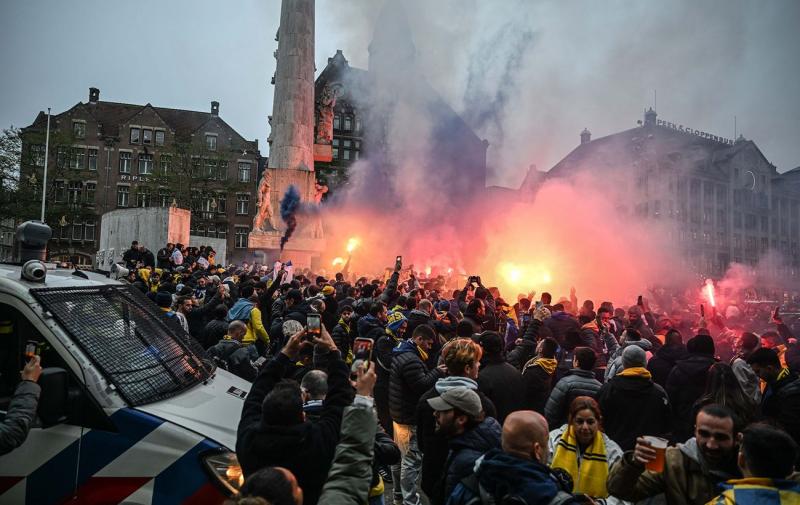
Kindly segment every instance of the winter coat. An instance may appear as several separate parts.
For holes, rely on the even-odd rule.
[[[374,439],[377,425],[373,409],[358,405],[345,407],[342,419],[340,442],[319,499],[319,503],[327,505],[359,505],[365,503],[369,493],[370,481],[363,478],[371,469],[374,451]],[[309,503],[307,497],[303,503]]]
[[[245,346],[235,340],[229,338],[223,339],[207,350],[208,356],[224,362],[226,370],[242,378],[251,382],[255,379],[258,371],[253,362],[259,358],[258,354],[254,346]]]
[[[523,367],[522,378],[524,387],[523,400],[523,405],[525,409],[533,410],[543,415],[546,403],[554,384],[555,368],[553,369],[553,373],[548,373],[540,364],[533,364],[534,359],[532,359]]]
[[[684,359],[687,355],[687,351],[684,345],[675,345],[669,344],[662,347],[656,351],[652,358],[648,361],[647,368],[651,373],[653,381],[662,387],[666,387],[666,383],[670,372],[678,361]]]
[[[605,433],[601,432],[605,446],[607,462],[609,469],[615,463],[622,458],[624,453],[620,446]],[[558,442],[567,430],[567,424],[555,425],[556,426],[560,426],[550,431],[548,439],[549,453],[549,464],[552,464]]]
[[[410,311],[407,317],[407,324],[406,335],[412,336],[413,332],[416,327],[424,324],[432,327],[432,319],[430,315],[426,312],[419,310],[415,309]]]
[[[519,393],[523,387],[523,383],[520,371],[510,364],[501,359],[495,360],[487,358],[481,367],[477,381],[479,389],[491,400],[497,411],[497,420],[502,424],[508,414],[523,407]]]
[[[567,375],[556,383],[547,401],[545,408],[545,415],[549,426],[560,426],[566,422],[569,406],[574,398],[581,396],[588,396],[595,399],[602,385],[595,377],[595,374],[591,371],[579,369],[572,369]]]
[[[654,334],[652,330],[645,322],[640,319],[635,322],[637,323],[627,326],[637,330],[640,334],[642,339],[650,341],[653,346],[653,350],[658,350],[662,346],[661,342]]]
[[[693,405],[704,394],[709,367],[717,361],[713,356],[698,354],[689,354],[686,358],[677,362],[668,377],[665,389],[672,405],[673,441],[678,442],[683,442],[692,436],[694,430]]]
[[[262,402],[275,385],[294,368],[294,363],[284,353],[280,353],[263,367],[245,400],[237,432],[236,453],[245,477],[266,466],[282,466],[291,471],[304,491],[304,505],[316,504],[323,486],[327,479],[339,438],[343,409],[352,403],[353,391],[349,383],[349,368],[337,355],[328,366],[328,391],[319,420],[313,423],[305,422],[287,426],[270,426],[262,421]]]
[[[0,427],[0,455],[6,454],[23,444],[26,439],[32,423],[36,415],[41,388],[37,383],[27,380],[23,380],[17,386]]]
[[[349,325],[338,323],[332,329],[331,336],[334,342],[343,355],[346,356],[351,349],[352,339]]]
[[[405,340],[397,347],[392,350],[392,362],[390,374],[389,401],[390,415],[395,423],[407,425],[414,425],[416,421],[416,408],[420,398],[427,390],[431,388],[442,375],[441,371],[436,368],[428,370],[422,360],[415,344],[409,340]]]
[[[498,450],[491,450],[476,462],[473,476],[464,479],[456,485],[448,500],[446,505],[466,505],[472,503],[484,493],[497,504],[504,503],[503,498],[510,497],[517,499],[516,503],[527,505],[553,505],[565,503],[571,500],[571,495],[561,490],[557,480],[548,467],[535,460],[525,460]]]
[[[491,450],[500,448],[502,427],[493,417],[486,417],[478,426],[453,438],[449,442],[450,451],[445,466],[444,492],[441,501],[432,500],[432,504],[444,504],[446,500],[460,481],[472,473],[475,462],[478,458]]]
[[[800,443],[800,379],[795,373],[790,373],[785,377],[780,379],[773,383],[768,385],[764,392],[761,405],[762,415],[768,419],[776,422],[785,429],[788,434],[798,443]]]
[[[213,319],[207,323],[202,333],[202,338],[201,342],[206,350],[221,340],[227,333],[229,323],[223,320]]]
[[[477,383],[471,379],[464,377],[450,376],[439,379],[434,386],[421,396],[416,408],[417,444],[422,455],[421,472],[421,488],[435,503],[444,502],[445,497],[439,495],[443,492],[442,481],[442,469],[446,463],[449,449],[447,440],[443,435],[435,433],[436,425],[433,410],[428,403],[428,399],[438,397],[443,393],[455,387],[463,386],[476,391],[480,397],[483,410],[487,417],[497,417],[496,409],[492,402],[479,388]]]
[[[616,375],[603,385],[598,392],[597,399],[604,418],[603,422],[605,433],[627,451],[634,448],[636,438],[643,435],[663,436],[669,433],[671,426],[669,401],[665,391],[645,376]]]
[[[170,259],[171,253],[167,248],[161,248],[157,253],[157,267],[162,269],[166,269],[171,267]]]
[[[153,254],[149,249],[145,249],[140,255],[140,260],[144,265],[146,267],[155,267],[155,258]]]
[[[507,356],[506,361],[517,369],[521,371],[523,367],[529,360],[535,352],[536,343],[539,337],[539,332],[542,327],[542,322],[533,318],[527,327],[521,343],[512,349]]]
[[[577,320],[571,315],[563,311],[553,312],[551,316],[544,321],[544,325],[550,332],[552,336],[561,346],[564,342],[568,331],[580,332],[580,326]]]
[[[734,479],[720,485],[721,494],[708,503],[712,505],[787,505],[800,503],[800,484],[792,480],[751,477],[752,478]]]
[[[760,380],[750,366],[743,357],[737,356],[731,360],[731,368],[745,395],[753,399],[757,404],[761,402],[762,394],[760,387]]]
[[[617,341],[612,332],[604,330],[601,334],[598,328],[598,323],[594,320],[581,326],[581,338],[583,345],[590,348],[594,351],[597,358],[595,368],[601,369],[606,368],[607,364],[620,346]]]
[[[645,351],[645,353],[651,353],[652,348],[652,344],[647,340],[642,339],[637,341],[627,341],[618,347],[608,362],[605,374],[605,381],[607,381],[623,369],[622,358],[622,353],[627,346],[636,345]]]
[[[634,502],[664,493],[668,505],[704,505],[716,495],[717,485],[737,476],[716,471],[712,474],[703,460],[695,439],[691,438],[686,443],[666,448],[664,470],[660,473],[644,471],[644,465],[634,461],[632,452],[624,455],[610,470],[607,485],[610,494],[621,499]]]

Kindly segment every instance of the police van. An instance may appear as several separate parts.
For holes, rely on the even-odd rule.
[[[243,477],[235,455],[236,427],[250,383],[212,365],[197,342],[173,327],[156,306],[138,290],[97,273],[49,268],[34,249],[42,223],[28,223],[17,230],[19,256],[25,264],[0,264],[0,409],[4,414],[19,379],[27,351],[40,353],[43,371],[38,382],[42,389],[35,423],[22,446],[0,458],[0,504],[44,504],[69,502],[79,504],[201,504],[220,503],[237,491]]]

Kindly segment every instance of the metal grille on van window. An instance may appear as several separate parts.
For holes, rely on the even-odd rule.
[[[88,287],[30,289],[31,293],[55,319],[127,402],[133,406],[159,401],[173,396],[208,378],[213,372],[213,365],[207,360],[202,346],[171,320],[149,299],[136,289],[125,284]]]

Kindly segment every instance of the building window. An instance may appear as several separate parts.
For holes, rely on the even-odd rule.
[[[155,133],[155,145],[158,146],[163,146],[165,141],[165,131],[161,130],[156,130]]]
[[[137,187],[137,196],[136,207],[146,207],[150,206],[150,196],[149,189],[145,187]]]
[[[128,152],[119,152],[119,172],[123,174],[131,174],[132,157],[132,153]]]
[[[224,214],[226,213],[226,195],[223,193],[218,193],[216,196],[217,206],[217,210],[216,208],[217,213]]]
[[[85,202],[88,204],[93,205],[95,202],[96,187],[96,183],[90,182],[85,184]]]
[[[251,172],[251,164],[247,162],[238,162],[238,181],[241,182],[246,182],[244,183],[250,182]]]
[[[40,167],[44,166],[45,152],[45,146],[40,144],[35,144],[30,146],[30,151],[31,161],[33,166]]]
[[[54,202],[64,202],[66,199],[66,187],[64,181],[54,181]]]
[[[237,194],[237,198],[236,215],[247,215],[249,210],[249,194],[245,194],[240,193]]]
[[[85,158],[86,154],[85,149],[81,148],[72,148],[70,151],[70,168],[79,170],[85,168]]]
[[[130,130],[130,143],[133,144],[138,144],[140,141],[140,128],[136,128],[132,127]]]
[[[138,171],[139,175],[148,175],[152,174],[153,168],[153,154],[139,154],[139,162]]]
[[[191,177],[194,178],[198,178],[202,175],[200,173],[201,161],[199,157],[193,157],[191,161]]]
[[[341,117],[338,113],[334,115],[333,123],[333,127],[336,131],[337,130],[341,129]]]
[[[249,230],[247,227],[243,227],[237,226],[235,229],[235,248],[243,249],[248,247],[248,238]]]
[[[346,149],[344,149],[342,153],[342,158],[345,160],[350,160],[350,150]]]
[[[226,181],[228,178],[228,162],[224,160],[220,160],[217,163],[216,178],[221,181]]]
[[[348,115],[344,115],[344,130],[347,131],[352,131],[352,116]]]
[[[165,207],[169,206],[171,202],[169,190],[165,188],[161,188],[158,190],[158,194],[159,202],[161,207]]]
[[[87,221],[84,226],[85,231],[84,238],[87,241],[95,241],[95,221]]]
[[[80,223],[73,223],[72,226],[72,239],[78,241],[82,240],[83,238],[83,225]]]
[[[205,236],[207,237],[216,238],[216,227],[212,224],[208,226],[207,231]]]
[[[75,138],[80,139],[85,139],[85,129],[86,125],[85,122],[79,121],[73,121],[73,134]]]
[[[65,168],[67,163],[68,153],[67,147],[63,146],[58,146],[57,149],[56,164],[58,168]]]
[[[129,203],[129,197],[130,187],[128,186],[119,185],[117,188],[117,207],[128,207]]]
[[[83,185],[81,181],[70,181],[68,188],[68,203],[72,205],[77,205],[81,203],[82,189]]]
[[[152,140],[153,130],[151,129],[142,129],[142,143],[145,144],[152,144]]]
[[[89,148],[88,151],[88,169],[95,171],[97,170],[97,164],[98,150]]]
[[[362,124],[361,126],[361,121],[360,117],[356,117],[355,120],[355,130],[356,132],[360,132],[361,130]]]
[[[217,164],[216,160],[208,160],[208,158],[205,162],[205,168],[204,177],[210,180],[214,180],[218,178],[217,169]]]
[[[332,158],[334,159],[338,159],[339,157],[339,139],[334,138],[332,141]]]
[[[221,227],[217,232],[217,238],[224,239],[228,238],[227,237],[227,229],[223,227]]]
[[[207,150],[212,151],[216,151],[217,147],[217,136],[215,135],[208,135],[207,133],[206,138],[206,144]]]
[[[169,171],[171,164],[171,156],[162,154],[160,157],[160,166],[161,174],[166,176]]]

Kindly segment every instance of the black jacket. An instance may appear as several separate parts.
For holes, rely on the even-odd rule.
[[[213,319],[207,323],[203,331],[201,342],[206,350],[221,340],[227,333],[229,324],[226,320]]]
[[[170,262],[171,253],[166,247],[160,249],[157,253],[157,268],[168,269],[172,266]]]
[[[491,450],[500,448],[502,427],[495,419],[487,417],[482,423],[473,429],[455,437],[449,441],[450,450],[444,470],[443,500],[437,503],[444,504],[459,482],[473,473],[475,462],[478,458]],[[432,504],[437,505],[436,501],[432,497]]]
[[[333,328],[331,332],[331,336],[338,349],[340,350],[343,356],[346,356],[351,349],[352,339],[350,328],[338,322]]]
[[[713,356],[698,354],[688,354],[685,359],[677,361],[668,376],[665,389],[669,397],[672,408],[673,430],[673,442],[684,442],[693,436],[694,429],[693,408],[695,402],[704,394],[709,367],[717,361]]]
[[[317,503],[331,465],[338,442],[341,422],[344,407],[352,403],[353,391],[348,381],[350,368],[339,358],[331,360],[327,370],[329,390],[319,419],[313,423],[305,422],[287,426],[269,426],[262,422],[262,404],[264,399],[282,377],[294,367],[293,361],[280,352],[276,357],[265,365],[253,385],[245,401],[237,432],[236,453],[245,477],[266,466],[281,466],[291,470],[304,492],[304,505],[312,505]]]
[[[524,389],[523,404],[525,409],[533,410],[544,415],[546,402],[554,385],[555,369],[553,373],[549,373],[541,366],[537,365],[533,365],[531,360],[523,369],[522,378]]]
[[[392,363],[390,375],[389,400],[390,415],[394,422],[399,424],[412,425],[416,424],[416,409],[420,398],[427,390],[431,388],[442,375],[439,369],[435,368],[428,371],[413,342],[407,340],[392,351]]]
[[[666,387],[667,379],[671,370],[679,360],[685,359],[687,352],[684,345],[673,345],[671,344],[660,347],[649,361],[646,368],[651,372],[653,381],[663,387]]]
[[[418,326],[425,324],[432,326],[432,319],[430,315],[420,310],[414,309],[408,315],[407,320],[407,324],[406,335],[411,336],[413,333],[414,329]]]
[[[140,259],[145,267],[155,267],[155,258],[153,254],[149,249],[145,249],[144,251],[140,253]]]
[[[670,431],[670,410],[667,394],[662,388],[646,377],[634,376],[616,375],[603,385],[598,392],[597,399],[604,418],[603,422],[605,433],[624,450],[633,450],[636,438],[643,435],[664,436]]]
[[[423,453],[421,468],[421,488],[434,504],[439,502],[437,494],[443,491],[439,486],[442,480],[442,469],[446,463],[449,450],[447,438],[435,432],[436,426],[433,410],[428,403],[428,399],[441,396],[435,385],[422,395],[417,406],[416,419],[417,433],[416,433],[419,450]],[[495,407],[491,400],[479,389],[477,392],[480,398],[485,416],[496,418],[497,414]]]
[[[564,343],[567,332],[571,331],[580,332],[580,326],[576,318],[565,312],[554,312],[552,316],[546,319],[543,325],[551,331],[551,336],[561,345]]]
[[[244,346],[238,341],[231,339],[222,339],[216,344],[208,349],[207,353],[210,358],[215,358],[223,363],[226,370],[248,381],[252,382],[256,378],[258,370],[253,362],[259,358],[254,346]]]
[[[522,403],[519,391],[523,391],[523,382],[520,371],[510,364],[502,360],[491,360],[487,358],[481,367],[477,381],[479,386],[479,390],[489,398],[497,410],[497,420],[502,424],[508,414],[522,408]]]
[[[767,419],[775,421],[783,427],[788,434],[792,436],[796,443],[800,443],[800,378],[791,372],[788,376],[768,386],[762,399],[762,413]]]

